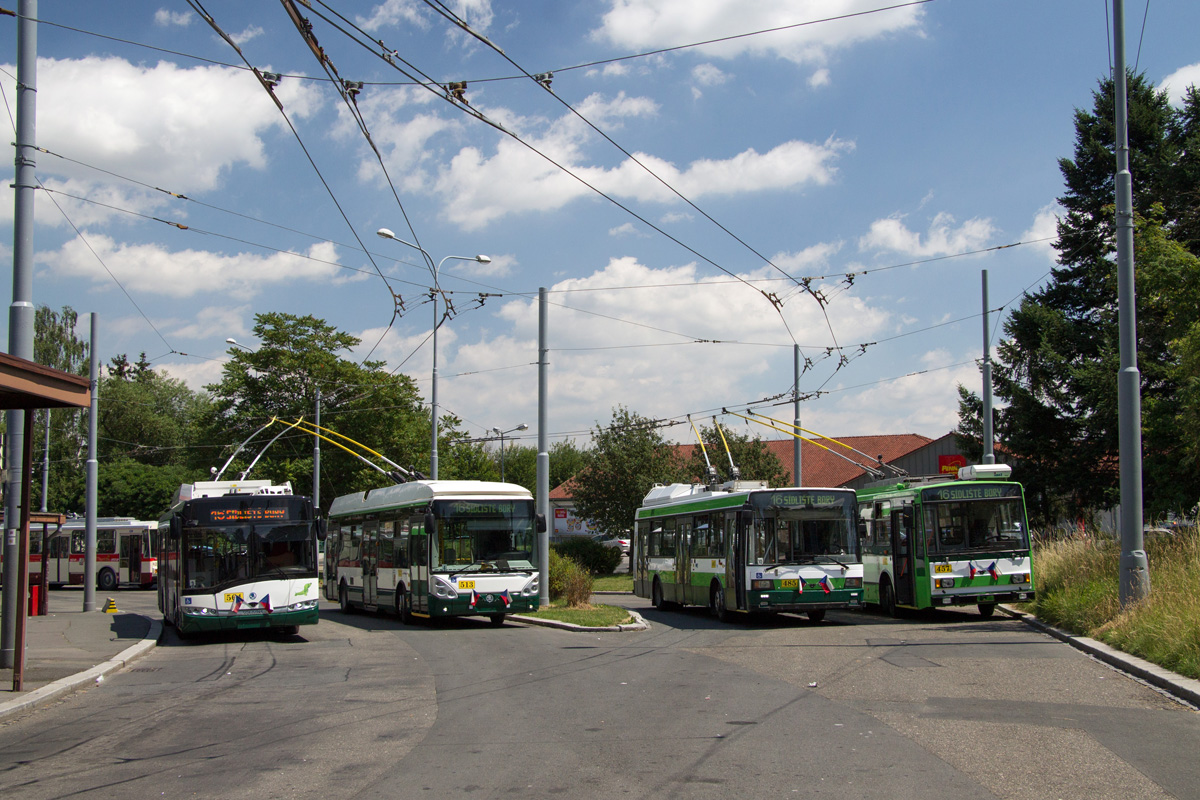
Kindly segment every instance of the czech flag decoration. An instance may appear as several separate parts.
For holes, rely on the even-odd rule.
[[[969,573],[971,578],[973,579],[978,571],[973,562],[969,562]]]
[[[987,567],[987,571],[994,581],[999,581],[999,574],[996,566],[996,562],[994,561]]]
[[[231,608],[232,613],[238,613],[243,605],[243,598],[241,594],[237,594]]]
[[[506,588],[499,596],[503,602],[503,603],[506,608],[510,606],[511,602],[509,592]]]
[[[473,609],[476,605],[479,595],[475,590],[472,590],[469,604],[469,608]]]
[[[828,576],[823,575],[820,580],[819,584],[825,594],[831,593],[832,589]]]
[[[259,601],[259,606],[269,614],[272,610],[269,599],[269,595],[264,595],[260,602]]]

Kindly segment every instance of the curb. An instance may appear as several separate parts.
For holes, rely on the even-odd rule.
[[[532,625],[557,628],[563,630],[586,633],[595,632],[616,632],[641,631],[649,629],[649,624],[635,611],[629,609],[629,613],[633,618],[635,622],[621,625],[598,627],[588,627],[555,620],[536,618],[520,615],[509,615],[508,619]]]
[[[1026,613],[1000,604],[1000,609],[1009,616],[1023,620],[1027,624],[1082,651],[1171,695],[1177,699],[1200,708],[1200,681],[1182,676],[1143,659],[1117,650],[1099,641],[1067,632],[1049,625]]]
[[[39,706],[78,688],[87,683],[92,683],[109,674],[125,667],[143,656],[156,646],[162,634],[162,621],[150,619],[150,628],[146,636],[139,642],[127,648],[112,658],[85,671],[59,679],[13,700],[0,704],[0,719],[12,714]]]

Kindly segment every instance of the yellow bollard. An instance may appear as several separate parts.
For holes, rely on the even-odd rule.
[[[114,598],[108,598],[108,599],[103,609],[102,609],[104,613],[119,613]]]

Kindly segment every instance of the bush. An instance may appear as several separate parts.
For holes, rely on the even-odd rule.
[[[623,557],[619,549],[605,546],[587,536],[576,536],[552,545],[552,551],[556,551],[561,555],[569,558],[593,575],[604,575],[612,573]]]
[[[549,556],[549,594],[551,601],[564,599],[570,607],[588,606],[592,591],[592,575],[571,558],[560,554],[552,547]]]

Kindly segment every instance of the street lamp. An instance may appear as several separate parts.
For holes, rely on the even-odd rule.
[[[432,432],[431,443],[430,478],[434,480],[438,479],[438,412],[437,389],[437,331],[440,323],[437,312],[437,298],[440,291],[438,276],[442,265],[448,260],[457,260],[474,261],[486,265],[492,261],[488,256],[480,254],[472,257],[456,256],[447,256],[435,265],[433,259],[425,249],[417,245],[399,238],[388,228],[380,228],[376,234],[382,238],[390,239],[418,250],[424,255],[433,278],[434,285],[431,291],[434,311],[434,320],[432,336],[432,352],[431,427]]]
[[[529,426],[524,422],[512,429],[502,431],[496,427],[491,430],[500,436],[501,445],[500,449],[501,461],[501,481],[505,483],[505,435],[515,431],[527,431]]]
[[[249,352],[253,353],[257,352],[256,350],[238,342],[235,338],[229,337],[225,341],[232,346],[241,348]]]

